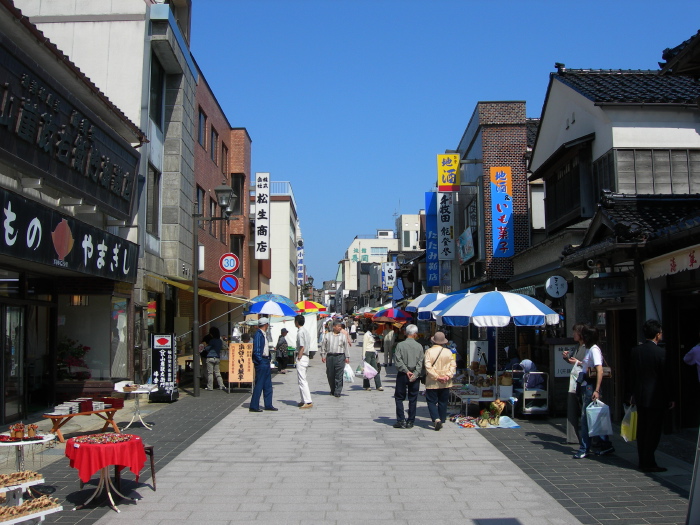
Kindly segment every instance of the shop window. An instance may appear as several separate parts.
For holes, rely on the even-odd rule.
[[[165,71],[155,55],[156,54],[152,54],[151,63],[150,92],[149,115],[151,119],[158,127],[161,131],[163,128],[164,103],[165,95]]]

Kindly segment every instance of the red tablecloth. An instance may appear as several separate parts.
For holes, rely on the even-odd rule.
[[[70,460],[70,466],[77,469],[82,482],[88,482],[93,474],[97,472],[102,468],[114,465],[129,468],[137,477],[146,460],[143,442],[139,436],[131,435],[131,439],[125,442],[104,444],[95,444],[75,443],[73,438],[67,440],[65,454]]]

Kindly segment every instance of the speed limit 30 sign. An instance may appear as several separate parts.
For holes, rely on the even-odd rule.
[[[239,267],[240,262],[238,257],[232,253],[227,253],[222,255],[219,262],[220,269],[224,272],[229,273],[235,272]]]

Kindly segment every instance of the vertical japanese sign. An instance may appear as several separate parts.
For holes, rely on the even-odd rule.
[[[439,272],[437,222],[437,193],[433,192],[425,192],[425,198],[426,220],[426,286],[428,290],[439,285]]]
[[[439,154],[437,157],[437,165],[438,177],[437,184],[439,192],[457,192],[460,188],[460,158],[459,154]]]
[[[270,258],[270,173],[257,172],[255,176],[256,178],[255,205],[255,259],[261,260]]]
[[[392,290],[395,285],[396,277],[395,262],[387,262],[382,264],[382,291],[388,291]]]
[[[179,395],[175,376],[177,367],[176,358],[176,350],[174,342],[175,339],[174,334],[154,334],[151,341],[152,355],[152,384],[157,385],[157,389],[149,394],[150,401],[172,401],[178,399]]]
[[[229,345],[229,383],[253,383],[254,373],[252,359],[253,343],[237,343],[231,342]]]
[[[297,286],[302,286],[305,280],[304,277],[304,251],[303,247],[297,247],[297,268],[296,270]]]
[[[510,167],[490,167],[492,229],[493,257],[510,257],[514,255],[514,235],[512,189],[512,176]]]
[[[455,253],[454,224],[454,218],[453,193],[438,193],[437,198],[438,202],[437,219],[438,253],[439,260],[453,260]]]

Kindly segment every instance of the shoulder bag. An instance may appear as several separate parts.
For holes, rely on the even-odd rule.
[[[603,379],[608,379],[612,378],[612,370],[610,366],[609,367],[603,355],[603,365],[602,367]],[[591,379],[597,379],[597,371],[596,367],[589,367],[588,372],[588,377]]]

